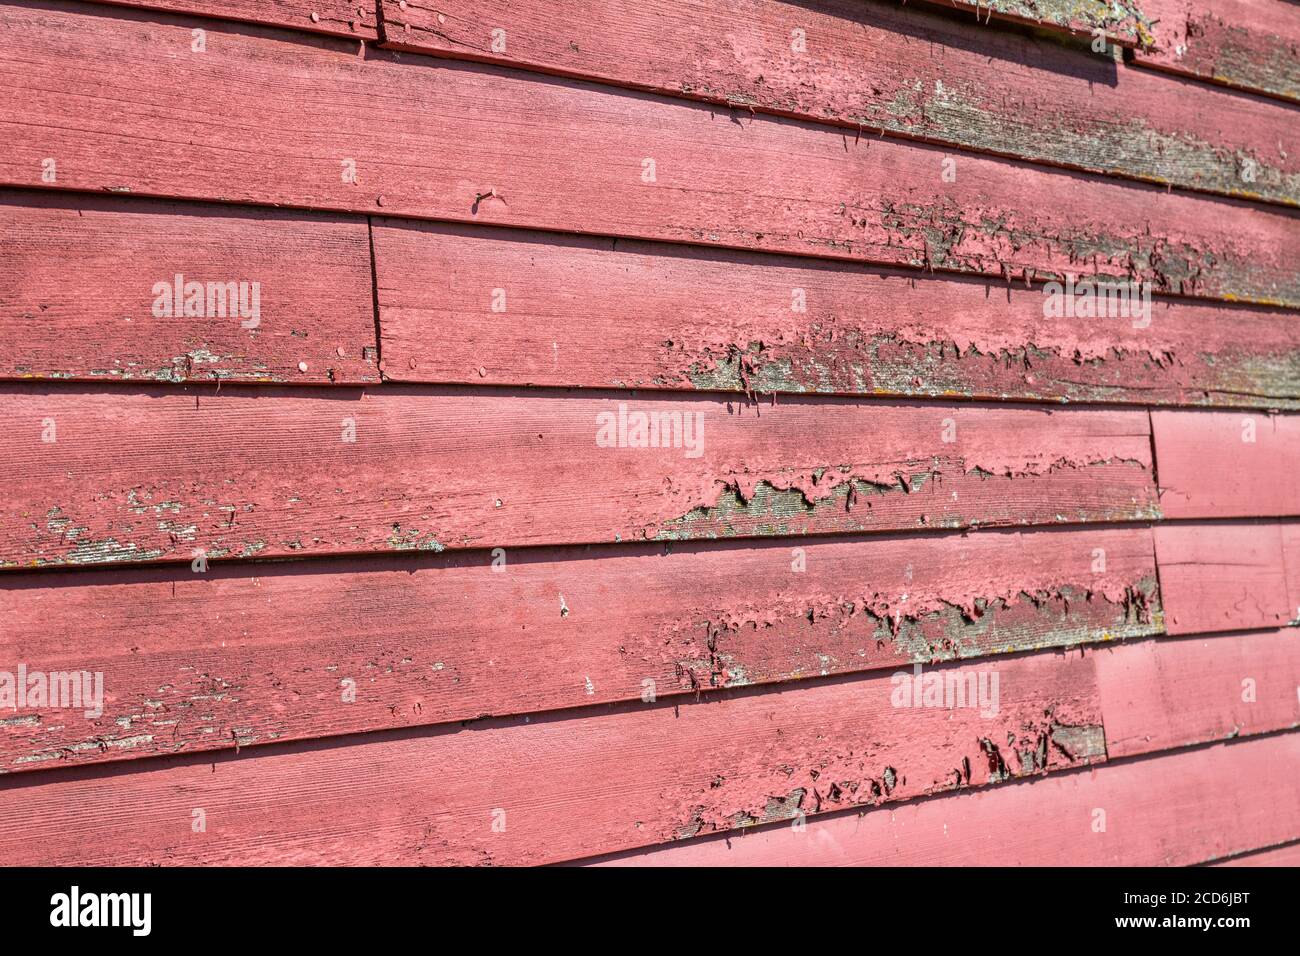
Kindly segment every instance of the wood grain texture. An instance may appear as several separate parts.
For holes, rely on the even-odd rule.
[[[809,821],[802,833],[784,825],[746,833],[743,839],[712,839],[649,850],[608,863],[669,866],[742,865],[815,866],[893,865],[1005,866],[1010,865],[1131,866],[1177,866],[1194,864],[1294,839],[1300,834],[1300,790],[1294,786],[1294,770],[1300,758],[1300,734],[1291,733],[1105,765],[1090,772],[1067,773],[974,793],[917,802],[886,811]],[[1105,831],[1095,830],[1099,811],[1104,812]]]
[[[915,395],[1176,404],[1297,406],[1300,401],[1300,333],[1293,313],[1176,300],[1152,301],[1149,313],[1095,318],[1044,316],[1050,304],[1041,288],[866,270],[858,266],[649,243],[571,237],[491,228],[376,219],[372,230],[386,377],[394,380],[449,383]]]
[[[701,702],[663,702],[571,719],[489,721],[438,732],[374,734],[348,745],[328,748],[286,745],[236,757],[195,760],[160,758],[126,775],[88,776],[83,768],[0,781],[0,854],[13,864],[183,864],[531,864],[555,862],[851,806],[871,807],[924,794],[985,785],[1104,760],[1093,662],[1079,654],[1049,654],[960,665],[943,672],[999,685],[996,715],[971,706],[893,706],[900,686],[888,675],[767,691],[723,691]],[[193,833],[192,809],[205,810],[207,832]]]
[[[369,235],[365,220],[141,201],[0,192],[0,223],[7,240],[0,248],[0,377],[129,381],[242,381],[361,384],[378,381]],[[216,283],[221,294],[208,301],[206,284]]]
[[[1189,195],[1077,173],[1043,170],[982,156],[963,156],[956,182],[943,182],[944,153],[936,148],[872,138],[776,117],[728,115],[717,107],[388,51],[357,53],[344,43],[247,28],[236,34],[209,28],[206,53],[192,54],[190,21],[101,16],[106,7],[15,5],[3,8],[4,27],[25,37],[21,52],[0,50],[0,74],[12,93],[0,130],[10,146],[0,160],[0,182],[38,186],[42,158],[59,157],[58,187],[346,210],[764,250],[1005,277],[1086,274],[1151,282],[1157,291],[1300,306],[1300,232],[1292,211]],[[347,160],[356,162],[356,178],[349,182]],[[112,64],[92,73],[85,63]]]
[[[1193,86],[1166,74],[1126,68],[1114,46],[1106,56],[1021,32],[974,29],[964,20],[935,14],[922,5],[868,0],[820,0],[795,4],[773,0],[611,0],[557,3],[552,0],[415,0],[383,6],[385,46],[417,52],[500,63],[873,131],[877,130],[1014,157],[1228,195],[1248,196],[1289,205],[1300,204],[1300,145],[1295,136],[1296,118],[1288,106]]]
[[[203,574],[171,569],[16,575],[0,580],[0,670],[103,673],[104,712],[91,718],[47,706],[21,708],[0,717],[0,771],[13,772],[453,721],[691,694],[733,687],[1151,635],[1162,628],[1149,529],[1021,533],[1000,531],[912,538],[756,544],[514,551],[496,565],[489,553],[216,567]],[[343,700],[350,680],[356,700]]]
[[[1155,528],[1156,551],[1168,634],[1183,634],[1244,629],[1272,629],[1300,621],[1300,575],[1288,559],[1300,556],[1300,537],[1294,525],[1254,522],[1237,524],[1192,524],[1160,525]]]
[[[681,539],[1139,519],[1156,515],[1147,415],[1139,411],[885,404],[801,398],[767,406],[712,399],[647,399],[424,389],[291,393],[229,388],[214,396],[155,390],[114,394],[11,384],[0,396],[0,453],[16,483],[0,521],[0,567],[191,559],[199,548],[212,558]]]
[[[971,14],[976,22],[990,25],[999,22],[1026,24],[1067,35],[1092,38],[1094,31],[1101,31],[1108,37],[1126,46],[1136,46],[1150,40],[1150,19],[1145,13],[1149,0],[923,0],[927,5]]]
[[[1300,8],[1283,0],[1214,0],[1213,4],[1186,0],[1143,0],[1143,7],[1154,18],[1152,29],[1154,45],[1137,49],[1134,56],[1139,64],[1300,103]]]
[[[1283,415],[1154,411],[1151,415],[1161,492],[1160,499],[1164,515],[1177,518],[1282,517],[1300,515],[1300,417]]]
[[[1230,634],[1211,637],[1138,642],[1112,648],[1098,648],[1093,654],[1097,668],[1108,754],[1112,759],[1262,733],[1293,729],[1300,726],[1300,630]]]
[[[360,39],[375,39],[377,35],[376,0],[95,0],[102,3],[182,14],[191,14],[272,26],[281,26],[299,30]]]

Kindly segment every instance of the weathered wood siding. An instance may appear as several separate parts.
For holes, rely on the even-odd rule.
[[[1122,69],[1116,48],[1065,50],[1050,40],[1007,31],[974,31],[961,19],[936,15],[920,4],[901,6],[840,0],[805,6],[767,0],[459,0],[449,3],[384,4],[382,21],[385,47],[517,66],[716,102],[739,110],[779,114],[961,146],[1064,166],[1220,193],[1258,197],[1292,205],[1300,204],[1300,153],[1294,150],[1295,118],[1289,107],[1209,89],[1198,93],[1198,109],[1184,109],[1185,84],[1159,73]]]
[[[1300,9],[1285,0],[1142,0],[1143,7],[1153,18],[1152,41],[1136,53],[1137,63],[1249,91],[1300,103]]]
[[[1294,864],[1300,830],[1300,197],[1295,9],[1276,0],[1051,2],[845,0],[327,1],[0,1],[0,687],[0,859],[12,864]]]

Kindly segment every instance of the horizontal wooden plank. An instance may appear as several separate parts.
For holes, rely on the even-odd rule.
[[[198,548],[212,558],[776,535],[1139,519],[1156,515],[1147,415],[1138,411],[887,404],[797,397],[766,407],[722,400],[502,394],[446,389],[298,393],[231,387],[212,397],[157,390],[107,394],[86,389],[10,385],[0,393],[0,452],[17,480],[0,521],[0,566],[84,565],[118,561],[191,560]]]
[[[0,218],[7,240],[0,248],[0,378],[337,383],[359,384],[379,381],[368,227],[363,219],[92,197],[0,192]]]
[[[661,866],[756,865],[1165,866],[1189,865],[1296,838],[1300,831],[1300,790],[1294,786],[1294,769],[1300,758],[1300,734],[1291,733],[1106,765],[1091,772],[1067,773],[970,794],[920,801],[889,810],[810,821],[802,831],[784,825],[746,833],[743,839],[706,839],[637,853],[608,863]]]
[[[1144,12],[1149,0],[923,0],[931,6],[970,13],[977,23],[991,24],[995,21],[1033,25],[1059,34],[1092,38],[1097,30],[1125,46],[1139,45],[1150,40],[1150,19]]]
[[[1283,846],[1251,852],[1243,855],[1232,857],[1214,862],[1214,866],[1244,867],[1271,866],[1300,867],[1300,841]]]
[[[1171,635],[1244,629],[1272,629],[1300,621],[1300,576],[1288,559],[1300,556],[1300,534],[1293,525],[1256,522],[1236,524],[1227,523],[1162,525],[1155,527],[1155,543],[1167,629]]]
[[[0,783],[0,856],[12,863],[405,864],[549,863],[848,806],[873,806],[938,791],[974,787],[1104,760],[1093,662],[1071,653],[972,662],[934,672],[983,683],[985,706],[915,706],[903,697],[906,686],[887,675],[769,691],[722,691],[705,701],[662,702],[572,719],[492,721],[437,733],[371,736],[347,746],[328,748],[283,745],[231,758],[150,761],[128,775],[80,776],[86,767]],[[206,832],[194,833],[190,825],[195,807],[205,813]]]
[[[384,5],[385,46],[416,52],[501,63],[873,131],[877,130],[1026,159],[1228,195],[1248,196],[1289,205],[1300,205],[1300,144],[1294,140],[1295,118],[1287,106],[1194,87],[1166,74],[1125,68],[1114,47],[1108,57],[1021,32],[975,29],[963,19],[941,16],[919,4],[901,6],[892,0],[824,0],[794,4],[777,0],[567,0],[453,0],[432,6],[416,3]],[[1183,108],[1195,96],[1196,110]]]
[[[1288,630],[1231,634],[1212,637],[1139,642],[1095,651],[1108,754],[1113,759],[1189,745],[1300,727],[1300,630]]]
[[[1167,517],[1188,518],[1255,517],[1283,517],[1300,515],[1300,417],[1288,415],[1154,411],[1152,421],[1162,509]]]
[[[372,51],[362,58],[348,45],[249,28],[233,34],[209,28],[205,54],[191,53],[191,21],[96,16],[107,8],[62,4],[52,10],[26,3],[0,7],[4,27],[25,38],[21,48],[0,49],[0,73],[12,91],[0,130],[9,145],[0,161],[0,182],[39,186],[43,158],[57,158],[58,176],[49,187],[357,211],[765,250],[1007,277],[1082,273],[1151,282],[1157,291],[1300,306],[1300,235],[1293,212],[1068,172],[1036,169],[978,155],[962,156],[956,182],[945,182],[943,151],[774,117],[729,117],[712,106],[509,71],[498,67]],[[115,66],[92,75],[83,66],[95,59]]]
[[[1142,0],[1144,10],[1151,15],[1154,45],[1136,50],[1137,63],[1300,103],[1300,9],[1284,0],[1214,0],[1213,4],[1189,0]]]
[[[49,700],[0,717],[0,772],[212,749],[694,693],[699,691],[1150,635],[1163,627],[1149,529],[1022,532],[991,531],[922,537],[730,546],[681,544],[665,552],[638,547],[510,552],[494,565],[489,553],[218,567],[198,576],[184,569],[14,575],[0,581],[0,668],[45,674],[78,671],[103,674],[102,713],[68,712]],[[356,700],[343,701],[349,681]]]
[[[650,243],[572,237],[480,227],[377,219],[372,230],[386,378],[418,382],[885,394],[1182,404],[1297,406],[1300,395],[1300,338],[1293,313],[1174,300],[1130,301],[1130,316],[1083,318],[1048,312],[1053,303],[1037,288],[864,270],[860,266]]]
[[[375,39],[378,35],[376,0],[95,0],[99,2],[143,9],[205,16],[361,39]]]

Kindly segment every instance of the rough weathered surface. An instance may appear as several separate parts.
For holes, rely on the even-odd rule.
[[[1300,622],[1300,524],[1247,523],[1183,524],[1158,525],[1154,531],[1166,627],[1170,635],[1255,628],[1271,629]]]
[[[1171,404],[1294,406],[1300,404],[1300,331],[1293,313],[1174,300],[1151,300],[1149,314],[1045,317],[1050,302],[1041,287],[868,270],[852,265],[669,245],[379,219],[373,227],[385,377],[418,382],[915,395]]]
[[[1264,0],[1142,0],[1144,9],[1153,17],[1154,46],[1136,50],[1137,63],[1293,101],[1300,101],[1300,9],[1294,3]]]
[[[1251,413],[1208,413],[1196,411],[1156,411],[1151,414],[1159,481],[1161,509],[1168,518],[1280,517],[1300,516],[1300,416]]]
[[[801,832],[784,825],[747,833],[743,839],[709,839],[635,854],[613,863],[688,866],[715,865],[928,865],[999,866],[1015,865],[1160,866],[1191,865],[1300,837],[1300,789],[1294,785],[1295,768],[1300,760],[1300,734],[1291,733],[1252,741],[1244,741],[1107,765],[1093,772],[1067,773],[976,793],[917,802],[887,811],[840,815],[810,823]]]
[[[1035,25],[1049,30],[1091,38],[1097,29],[1126,46],[1139,45],[1150,40],[1150,18],[1145,12],[1151,0],[923,0],[931,6],[969,11],[978,22],[987,24],[997,20]]]
[[[888,674],[765,691],[722,691],[703,701],[666,701],[571,718],[495,720],[436,732],[377,733],[345,746],[272,745],[252,755],[152,760],[133,773],[99,776],[80,768],[0,782],[0,857],[12,864],[525,864],[561,861],[852,806],[869,807],[937,792],[988,785],[1105,760],[1095,673],[1090,658],[1052,653],[942,667],[935,674],[998,686],[997,707],[914,705]],[[196,806],[206,811],[207,832],[194,834],[190,824]]]
[[[1126,529],[1022,533],[984,530],[973,534],[749,546],[720,545],[515,551],[494,568],[491,553],[221,567],[200,575],[181,569],[14,575],[0,580],[0,669],[103,673],[106,704],[98,717],[40,706],[0,716],[0,772],[43,770],[63,765],[236,747],[389,728],[702,693],[724,688],[1137,637],[1163,629],[1150,531]]]
[[[255,28],[208,38],[206,53],[192,54],[189,24],[92,16],[84,6],[45,7],[5,6],[0,24],[25,40],[0,50],[0,76],[11,92],[1,124],[0,182],[38,186],[44,157],[59,157],[57,187],[351,210],[757,249],[1007,277],[1089,274],[1151,282],[1158,291],[1300,306],[1300,233],[1291,212],[1067,172],[1018,166],[988,156],[963,156],[955,182],[944,182],[942,150],[776,118],[729,114],[718,107],[382,50],[362,57],[349,45],[321,37],[306,43]],[[85,62],[113,64],[92,75]]]
[[[361,39],[374,39],[377,35],[376,0],[96,0],[102,3],[181,14],[191,14],[295,29]]]
[[[113,394],[9,384],[0,394],[0,457],[26,479],[10,491],[0,522],[0,567],[191,559],[197,548],[213,558],[748,536],[1139,519],[1156,515],[1147,414],[1134,411],[889,404],[795,397],[776,405],[719,400],[500,394],[447,389],[297,393],[230,387],[215,395],[166,390]],[[656,445],[637,443],[637,416],[663,423]]]
[[[19,0],[0,10],[0,363],[0,793],[0,860],[10,863],[554,863],[681,847],[690,861],[742,862],[710,833],[769,862],[1197,863],[1296,844],[1300,670],[1300,436],[1275,408],[1300,409],[1300,155],[1291,142],[1296,104],[1144,68],[1139,51],[1089,53],[1090,15],[1123,34],[1133,4],[1037,0],[996,6],[1045,30],[861,0],[620,0],[386,4],[408,50],[375,48],[373,3]],[[1054,310],[1047,283],[1066,276],[1146,281],[1157,295],[1150,316]],[[218,299],[256,281],[257,322],[207,303],[168,317],[156,289],[181,275]],[[104,700],[10,699],[37,672],[58,686],[98,673]],[[1134,16],[1128,42],[1147,43],[1146,20]],[[901,700],[904,679],[939,679]]]
[[[1249,196],[1291,205],[1300,204],[1300,142],[1295,135],[1296,120],[1288,106],[1201,88],[1161,73],[1126,68],[1113,46],[1107,56],[1015,31],[980,30],[964,20],[936,14],[921,5],[842,0],[794,4],[774,0],[438,0],[384,5],[385,45],[405,50],[496,62],[835,124],[872,132],[882,131],[1058,165],[1229,195]],[[956,157],[955,174],[960,178],[965,157]]]
[[[1300,727],[1300,630],[1287,630],[1219,635],[1214,637],[1146,641],[1095,650],[1108,756],[1115,758]]]
[[[360,384],[379,381],[368,227],[363,219],[96,197],[0,192],[0,224],[6,240],[0,247],[0,377],[121,381],[238,381]],[[218,287],[209,305],[207,283]],[[181,275],[181,299],[174,291]]]

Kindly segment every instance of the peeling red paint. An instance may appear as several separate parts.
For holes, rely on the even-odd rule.
[[[1143,0],[1143,6],[1153,17],[1154,46],[1137,51],[1138,63],[1296,102],[1300,100],[1300,12],[1294,5],[1270,0],[1217,0],[1212,4],[1195,3],[1190,0]]]
[[[317,562],[306,575],[293,563],[211,568],[205,575],[169,569],[11,576],[0,581],[0,670],[20,660],[43,672],[80,668],[104,673],[107,699],[100,719],[67,721],[57,710],[22,710],[22,723],[0,727],[0,770],[15,773],[65,765],[241,746],[503,715],[670,697],[727,686],[780,683],[816,677],[1138,637],[1162,630],[1151,537],[1147,528],[824,541],[761,546],[535,550],[510,555],[499,572],[486,553]],[[340,707],[343,680],[355,682],[355,701]],[[63,634],[78,632],[77,647],[66,648]]]
[[[1211,90],[1191,90],[1179,79],[1126,66],[1113,45],[1102,55],[1084,44],[1073,50],[1050,38],[1013,30],[974,30],[966,19],[936,14],[922,5],[836,0],[794,6],[773,0],[609,0],[577,3],[548,0],[464,0],[437,5],[385,6],[386,46],[442,56],[496,62],[715,102],[741,110],[768,112],[842,125],[867,135],[880,131],[1052,164],[1230,195],[1247,195],[1290,205],[1300,204],[1300,153],[1290,141],[1294,121],[1286,107]],[[959,181],[965,158],[953,156],[952,176]],[[494,49],[495,29],[510,37],[504,49]],[[1050,19],[1050,4],[1028,4]],[[1115,3],[1096,3],[1097,12],[1114,11]],[[1198,109],[1183,108],[1194,94]]]
[[[1164,754],[1147,761],[1123,761],[1086,773],[1051,775],[1045,779],[956,798],[916,802],[884,814],[842,815],[810,823],[803,833],[784,826],[748,833],[743,840],[714,840],[658,848],[610,862],[662,866],[832,866],[890,866],[915,865],[986,866],[1026,865],[1157,866],[1190,865],[1294,839],[1294,821],[1300,813],[1300,791],[1292,785],[1295,764],[1300,758],[1300,735],[1288,734],[1260,740]]]
[[[1156,515],[1148,415],[1140,411],[892,404],[797,398],[769,407],[726,400],[535,395],[526,398],[462,390],[288,393],[231,386],[214,395],[168,390],[112,393],[13,385],[0,398],[0,451],[28,476],[0,514],[0,568],[152,561],[238,558],[734,536],[1141,519]],[[638,447],[605,428],[621,415],[669,415],[660,447]],[[841,500],[851,482],[883,488],[849,510]],[[55,421],[57,442],[40,441],[44,421]],[[728,488],[744,498],[729,505]]]
[[[1130,301],[1129,314],[1048,318],[1045,287],[880,272],[832,263],[811,267],[806,260],[703,251],[689,247],[571,237],[561,242],[539,233],[378,220],[374,228],[378,296],[389,379],[454,383],[919,395],[1175,404],[1293,405],[1300,401],[1300,354],[1290,313],[1175,300]],[[494,295],[505,296],[506,314],[490,311]]]
[[[724,246],[1000,277],[1086,275],[1150,282],[1158,292],[1300,306],[1300,239],[1287,212],[1080,174],[1018,166],[988,156],[966,155],[956,182],[944,182],[938,149],[768,117],[731,121],[715,107],[487,67],[380,52],[362,57],[323,38],[310,46],[249,29],[207,48],[204,71],[156,52],[190,48],[186,24],[92,18],[80,5],[54,11],[19,5],[4,8],[5,26],[26,36],[8,120],[0,125],[11,150],[0,161],[0,181],[28,185],[43,156],[58,153],[66,171],[51,188],[100,191],[107,185],[141,194],[361,212],[384,214]],[[95,77],[93,94],[111,105],[111,121],[88,116],[81,105],[90,91],[82,64],[92,56],[110,59],[124,69]],[[218,116],[243,124],[264,150],[233,152]],[[339,175],[345,157],[366,160],[356,183]],[[185,145],[161,153],[150,145],[159,138]],[[475,199],[491,189],[505,201],[479,204]]]
[[[977,23],[991,24],[995,20],[1034,25],[1068,34],[1091,38],[1096,30],[1102,30],[1110,38],[1127,45],[1140,45],[1148,39],[1150,22],[1147,12],[1151,0],[924,0],[937,7],[956,8],[970,12]]]
[[[15,0],[0,7],[5,106],[0,128],[0,458],[6,470],[0,538],[0,860],[20,864],[532,864],[610,857],[671,862],[1189,863],[1278,856],[1300,837],[1294,780],[1300,623],[1300,461],[1298,360],[1300,154],[1294,147],[1295,18],[1263,0],[1234,0],[1197,13],[1180,0],[990,0],[982,16],[853,0],[627,0],[403,3]],[[1151,312],[1053,311],[1050,282],[1142,282]],[[259,319],[173,307],[184,278],[260,289]],[[13,693],[35,670],[54,687],[93,677],[103,701]],[[1138,48],[1090,50],[1094,25]],[[376,12],[396,47],[374,49]],[[216,826],[188,827],[197,804]]]
[[[582,718],[496,721],[419,736],[372,735],[366,746],[329,748],[271,747],[254,759],[149,764],[134,773],[108,777],[42,775],[23,788],[0,789],[0,818],[11,817],[19,800],[32,823],[20,835],[0,828],[0,853],[10,862],[91,863],[335,863],[512,864],[553,862],[677,839],[705,830],[730,829],[800,810],[809,816],[839,807],[877,805],[928,793],[994,784],[1008,773],[1019,778],[1105,760],[1104,752],[1072,755],[1052,742],[1053,728],[1100,726],[1096,679],[1090,659],[1050,654],[961,665],[955,675],[999,674],[997,714],[982,716],[979,707],[909,706],[903,721],[890,699],[897,684],[887,675],[758,693],[730,692],[708,702],[636,707]],[[195,805],[223,822],[198,842],[174,824]],[[1005,771],[986,760],[989,745],[1005,757]],[[505,811],[505,829],[492,831],[494,807]],[[275,793],[274,811],[255,795]],[[265,838],[273,816],[275,839]]]

